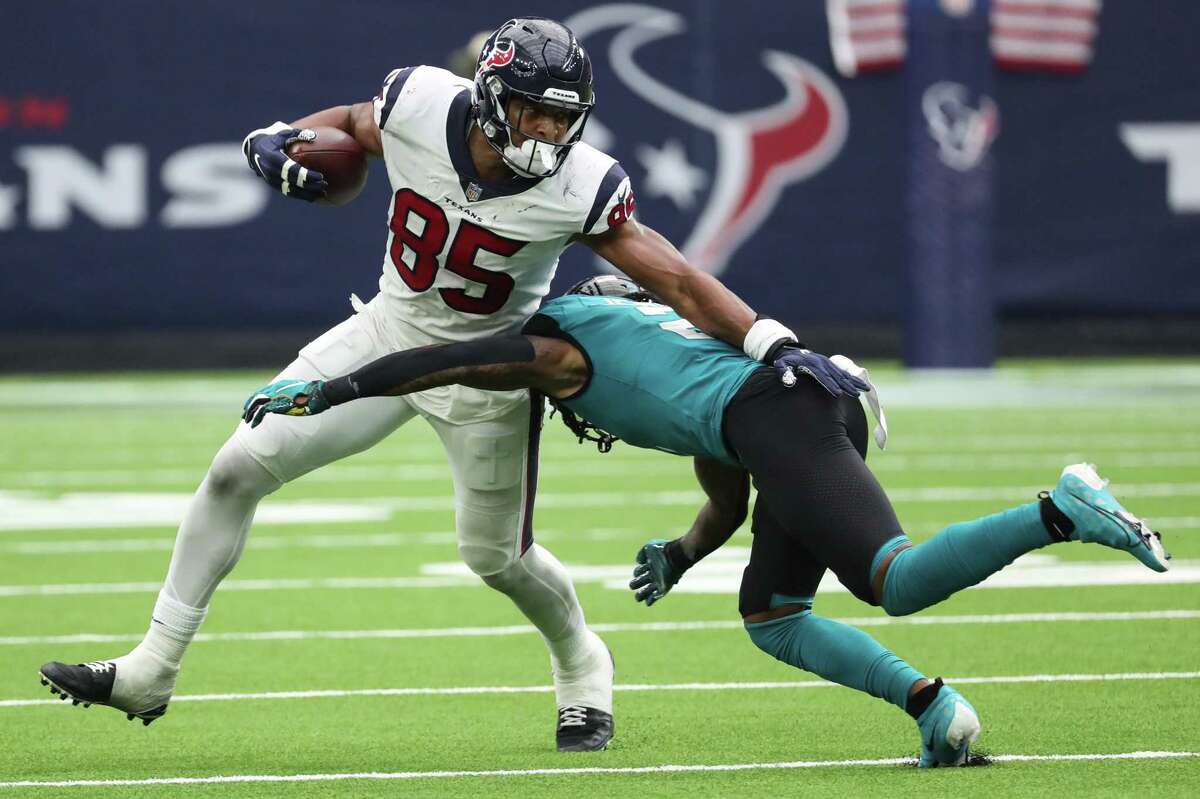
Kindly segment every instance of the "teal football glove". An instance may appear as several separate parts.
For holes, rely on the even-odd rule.
[[[647,543],[638,551],[632,579],[629,586],[635,593],[635,600],[650,606],[664,597],[677,582],[691,564],[684,565],[678,561],[683,558],[673,559],[668,555],[667,548],[672,545],[678,546],[677,540],[669,542],[662,539],[653,539]]]
[[[286,379],[274,382],[252,394],[244,404],[242,419],[253,427],[257,427],[268,413],[282,414],[295,416],[314,415],[322,412],[332,407],[323,392],[324,381],[307,381]]]

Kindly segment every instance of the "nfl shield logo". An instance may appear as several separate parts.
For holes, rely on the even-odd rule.
[[[465,193],[468,200],[472,202],[477,201],[482,194],[483,190],[481,186],[474,182],[470,182],[467,187]]]

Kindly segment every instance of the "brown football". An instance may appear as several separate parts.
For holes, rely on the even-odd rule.
[[[330,127],[315,127],[316,138],[311,141],[298,141],[289,146],[287,150],[289,156],[306,168],[322,173],[328,185],[327,194],[318,203],[333,205],[342,205],[352,201],[361,191],[367,179],[367,160],[365,151],[352,136],[339,129]]]

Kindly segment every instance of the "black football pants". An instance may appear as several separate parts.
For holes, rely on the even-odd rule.
[[[814,595],[825,569],[830,569],[857,598],[874,605],[869,569],[878,550],[903,530],[885,493],[865,463],[868,436],[867,419],[858,398],[834,398],[813,379],[802,376],[793,388],[784,387],[773,369],[765,368],[755,373],[732,399],[724,415],[724,431],[727,442],[751,474],[759,494],[752,519],[753,544],[751,558],[742,581],[739,606],[742,616],[768,610],[775,595],[777,604]]]

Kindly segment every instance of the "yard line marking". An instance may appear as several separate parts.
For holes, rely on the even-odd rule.
[[[455,542],[457,533],[450,531],[351,534],[350,533],[283,536],[250,536],[245,547],[252,550],[317,549],[351,549],[422,545],[440,545]],[[35,540],[0,543],[0,551],[24,555],[53,555],[69,553],[100,553],[170,551],[174,548],[175,535],[168,536],[114,539],[107,538],[58,541]],[[642,537],[645,531],[639,528],[596,528],[572,530],[537,528],[537,540],[607,541]],[[1200,516],[1156,516],[1147,520],[1153,528],[1172,535],[1183,531],[1200,529]],[[909,528],[910,534],[931,534],[955,522],[926,522]]]
[[[343,549],[453,543],[457,537],[454,531],[435,531],[431,532],[307,535],[299,536],[274,536],[250,537],[245,545],[247,549],[276,550],[280,549],[323,548]],[[171,551],[175,544],[175,535],[165,537],[122,539],[94,539],[59,541],[27,541],[0,543],[0,550],[27,555],[48,555],[68,553],[134,552],[149,551]],[[538,538],[557,537],[558,531],[538,529]]]
[[[1152,572],[1134,561],[1122,562],[1098,561],[1060,562],[1053,556],[1032,554],[1023,556],[1011,566],[994,574],[969,590],[1081,586],[1090,585],[1171,585],[1200,583],[1200,561],[1176,559],[1167,573]],[[456,562],[422,564],[422,576],[383,576],[369,577],[233,579],[222,581],[220,588],[223,592],[271,590],[314,590],[475,588],[485,585],[464,563]],[[727,546],[695,567],[688,580],[672,589],[681,593],[736,594],[748,554],[746,547]],[[0,597],[67,596],[158,592],[162,581],[140,582],[0,585]],[[567,568],[575,583],[599,583],[611,590],[628,592],[629,564],[597,565],[567,563]],[[844,593],[848,590],[832,574],[826,574],[818,589],[818,594]]]
[[[166,777],[137,779],[36,781],[30,780],[0,782],[0,788],[79,787],[121,787],[163,785],[330,782],[360,780],[386,781],[393,780],[598,775],[755,771],[864,766],[913,766],[915,759],[889,758],[718,764],[667,764],[651,766],[548,768],[438,771],[322,773],[300,774],[217,775],[204,777]],[[1119,753],[1054,754],[1021,755],[1017,754],[991,756],[997,762],[1060,762],[1116,760],[1145,760],[1200,757],[1200,753],[1185,751],[1138,751]]]
[[[341,533],[283,536],[251,536],[245,545],[249,549],[275,550],[312,548],[317,549],[348,549],[420,545],[441,545],[456,542],[457,533],[448,531],[373,533],[360,534]],[[11,552],[24,555],[52,555],[68,553],[84,553],[171,551],[176,543],[174,533],[165,536],[116,539],[87,539],[60,541],[35,540],[0,543],[0,552]],[[573,541],[605,541],[645,536],[644,528],[580,528],[572,530],[539,527],[535,534],[539,541],[569,539]]]
[[[69,529],[83,527],[176,526],[181,519],[193,495],[184,493],[68,493],[54,498],[34,493],[0,490],[0,530]],[[358,498],[337,501],[279,500],[260,503],[257,523],[326,523],[388,521],[394,512],[453,511],[454,497],[449,493],[423,496]],[[645,492],[541,492],[537,499],[541,509],[571,509],[620,506],[689,506],[702,504],[707,498],[699,489]],[[1031,500],[1050,483],[1038,486],[928,486],[890,489],[887,493],[893,502],[923,503]],[[1124,482],[1114,485],[1114,493],[1123,497],[1200,497],[1200,482]]]
[[[299,691],[242,692],[237,693],[181,695],[172,697],[171,702],[207,702],[220,701],[318,699],[322,698],[490,695],[553,693],[553,685],[518,686],[413,687],[365,689],[330,689]],[[1200,679],[1200,671],[1184,672],[1157,672],[1006,675],[974,677],[945,677],[945,681],[955,684],[998,684],[1056,682],[1104,682]],[[695,691],[785,690],[833,687],[838,684],[822,680],[804,681],[700,682],[665,684],[615,684],[612,690],[623,692]],[[70,706],[57,699],[0,700],[0,708],[36,706]]]
[[[1200,450],[1180,448],[1200,446],[1200,432],[1091,434],[1083,431],[1077,434],[1047,434],[1043,436],[990,436],[946,434],[940,437],[912,434],[897,442],[897,450],[872,460],[872,469],[949,468],[949,458],[967,467],[993,469],[1023,466],[1051,469],[1082,460],[1099,460],[1102,466],[1129,468],[1191,465]],[[118,483],[142,474],[149,483],[169,482],[176,478],[193,483],[198,482],[219,442],[193,443],[194,453],[182,456],[178,444],[167,450],[151,446],[120,449],[104,448],[104,460],[89,464],[85,451],[72,458],[73,467],[61,465],[61,453],[53,457],[39,457],[37,452],[24,453],[20,462],[0,463],[0,482],[28,480],[27,484],[61,485],[50,477],[57,474],[75,475],[83,483],[110,473]],[[543,440],[540,460],[551,474],[562,469],[626,472],[643,468],[668,471],[668,463],[686,471],[688,462],[631,447],[618,448],[599,459],[573,442]],[[445,451],[438,445],[399,445],[400,453],[381,458],[379,452],[323,467],[300,480],[323,482],[330,473],[341,473],[348,480],[357,473],[385,472],[390,469],[412,469],[413,479],[437,470],[446,475]],[[193,461],[191,468],[180,468],[181,458]],[[161,473],[168,475],[159,481],[154,475]],[[41,475],[25,479],[22,474]],[[68,443],[78,445],[77,438]],[[113,468],[125,464],[127,469]]]
[[[0,484],[8,488],[50,488],[98,486],[162,486],[195,485],[203,475],[206,464],[198,464],[192,469],[164,468],[151,465],[133,469],[100,469],[90,468],[0,472]],[[1022,453],[996,454],[975,454],[953,453],[922,455],[891,453],[872,462],[871,467],[875,472],[956,471],[965,469],[999,471],[1044,469],[1056,471],[1067,464],[1095,457],[1081,446],[1077,451],[1062,454]],[[376,465],[330,465],[305,476],[304,483],[347,483],[445,480],[451,474],[446,463],[407,463],[401,462]],[[570,458],[554,462],[544,476],[551,481],[560,477],[643,476],[690,476],[690,467],[686,462],[671,458],[638,459],[632,462],[592,458]],[[1129,469],[1200,466],[1200,451],[1156,451],[1139,453],[1115,453],[1103,459],[1105,468]],[[543,465],[549,467],[552,459],[543,459]]]
[[[163,526],[173,528],[178,526],[192,498],[188,493],[109,492],[69,493],[51,497],[39,492],[0,490],[0,532],[57,529]],[[393,513],[390,505],[355,499],[343,500],[279,500],[260,503],[256,513],[257,523],[292,524],[367,522],[387,522]]]
[[[199,463],[194,468],[96,469],[61,469],[0,473],[0,483],[6,487],[37,488],[103,486],[160,486],[197,485],[204,474],[208,464]],[[444,481],[451,476],[448,464],[443,461],[439,463],[399,463],[385,466],[369,465],[329,465],[303,477],[305,483],[342,483],[420,481]],[[552,479],[561,477],[654,476],[690,476],[691,468],[687,461],[668,458],[653,458],[638,462],[612,462],[597,458],[575,458],[555,463],[546,476]],[[1200,453],[1195,453],[1194,463],[1183,463],[1174,465],[1200,465]]]
[[[419,576],[415,577],[372,577],[346,578],[226,580],[221,583],[221,591],[315,589],[364,589],[471,587],[484,585],[480,579],[454,576]],[[63,595],[112,594],[156,592],[162,588],[162,582],[152,582],[22,585],[0,585],[0,597]]]
[[[1200,610],[1170,610],[1115,612],[1069,612],[913,616],[903,617],[874,616],[837,618],[833,620],[860,627],[891,626],[928,626],[932,625],[1091,622],[1200,619]],[[539,632],[531,624],[483,627],[417,628],[341,630],[282,630],[251,632],[199,633],[192,642],[395,639],[474,637],[497,637],[532,634]],[[743,622],[736,620],[698,620],[671,622],[592,623],[588,627],[598,633],[653,632],[681,632],[743,629]],[[51,645],[133,642],[142,640],[143,634],[108,634],[81,633],[68,635],[0,637],[0,646]]]

